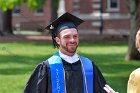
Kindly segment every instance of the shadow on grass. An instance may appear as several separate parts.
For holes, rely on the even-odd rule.
[[[118,54],[120,53],[114,54],[109,53],[111,54],[100,54],[90,55],[82,53],[79,54],[84,55],[90,59],[93,60],[96,65],[100,68],[103,73],[107,73],[109,74],[113,73],[114,75],[114,73],[119,75],[119,74],[124,72],[126,74],[124,75],[129,75],[131,71],[132,71],[140,66],[140,62],[138,61],[133,61],[135,60],[131,61],[126,61],[124,60],[125,54],[122,53]]]
[[[41,62],[46,60],[49,56],[52,56],[50,55],[45,55],[47,56],[43,55],[45,56],[40,55],[36,56],[28,56],[12,55],[0,55],[0,65],[8,65],[5,67],[0,67],[0,74],[3,75],[14,75],[23,74],[30,73],[37,65],[37,64],[41,63]],[[12,67],[10,66],[11,64],[12,66]]]
[[[129,71],[132,70],[134,69],[132,68],[136,68],[138,67],[137,63],[135,66],[135,64],[127,63],[124,61],[124,54],[98,54],[92,55],[81,53],[78,54],[85,56],[94,61],[95,64],[99,66],[104,73],[113,73],[111,72],[119,73],[128,69],[129,69]],[[0,64],[8,64],[6,65],[10,64],[8,63],[13,64],[25,65],[29,65],[26,67],[27,66],[23,66],[23,68],[19,68],[17,67],[16,69],[16,65],[15,66],[15,68],[10,68],[10,67],[5,69],[3,68],[0,69],[0,74],[20,74],[25,73],[33,69],[31,67],[35,66],[45,60],[51,56],[52,55],[43,55],[29,56],[13,55],[0,55]],[[129,68],[130,66],[130,69]]]
[[[27,56],[23,55],[25,56],[17,55],[0,55],[1,60],[0,58],[0,64],[5,63],[5,64],[9,63],[13,63],[26,64],[32,65],[33,64],[37,64],[38,62],[46,60],[49,56],[52,56],[50,55],[41,55],[31,56]]]
[[[12,68],[8,67],[10,68],[0,69],[0,75],[19,75],[29,73],[33,70],[31,67],[26,68],[28,67],[24,68],[26,67],[22,68],[18,68],[14,67],[16,68]]]

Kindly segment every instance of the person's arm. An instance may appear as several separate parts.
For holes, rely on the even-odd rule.
[[[104,87],[104,90],[108,93],[117,93],[119,92],[115,92],[110,86],[106,84]]]

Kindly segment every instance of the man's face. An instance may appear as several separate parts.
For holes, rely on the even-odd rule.
[[[70,28],[72,29],[66,29],[60,32],[58,37],[56,37],[56,41],[59,45],[60,46],[59,49],[61,52],[67,55],[72,56],[76,51],[78,46],[79,40],[78,33],[76,29],[74,28]]]

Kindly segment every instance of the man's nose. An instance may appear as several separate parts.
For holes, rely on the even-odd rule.
[[[75,37],[71,37],[71,42],[74,42],[75,39],[73,38]]]

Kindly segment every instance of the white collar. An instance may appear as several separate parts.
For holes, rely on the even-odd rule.
[[[66,61],[66,62],[70,63],[74,63],[78,61],[79,59],[78,55],[77,54],[76,52],[73,56],[70,56],[66,55],[59,51],[60,57]]]

